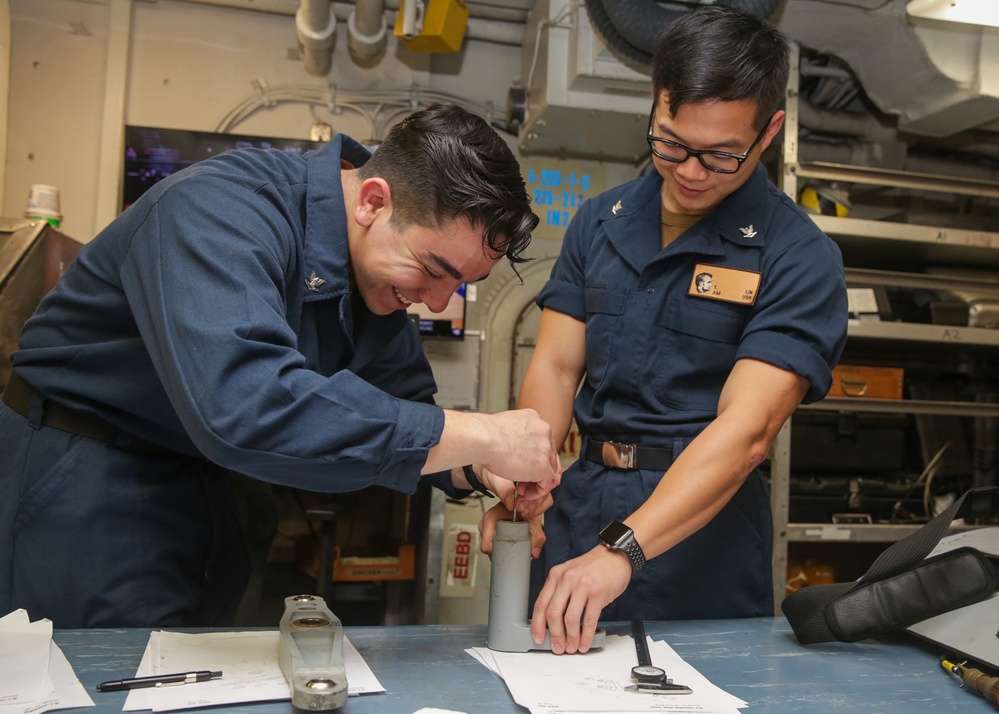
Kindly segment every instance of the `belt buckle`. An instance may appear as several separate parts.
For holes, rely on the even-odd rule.
[[[612,468],[627,469],[634,469],[635,465],[636,445],[608,441],[603,444],[601,454],[604,465]]]

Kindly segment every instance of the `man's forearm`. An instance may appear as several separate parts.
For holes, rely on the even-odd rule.
[[[707,524],[735,494],[754,467],[744,456],[752,449],[752,440],[744,433],[733,432],[716,421],[695,438],[674,462],[650,497],[626,522],[633,529],[646,557],[650,559],[668,550]]]
[[[701,432],[677,458],[651,496],[627,521],[649,558],[661,554],[704,526],[727,504],[748,476],[767,457],[771,445],[781,426],[799,404],[809,384],[797,375],[754,360],[742,360],[737,363],[722,392],[718,417]]]
[[[564,383],[553,370],[536,367],[527,372],[518,397],[517,408],[532,408],[551,426],[553,439],[558,447],[565,441],[571,425],[573,400],[575,396],[576,386]]]
[[[421,473],[426,474],[446,471],[472,464],[482,465],[493,474],[509,481],[538,483],[547,491],[557,485],[561,472],[557,454],[553,446],[550,427],[534,410],[522,409],[489,414],[444,410],[444,427],[438,444],[430,449]]]
[[[573,402],[585,369],[585,325],[572,317],[546,308],[542,313],[535,350],[518,396],[517,407],[534,409],[551,426],[553,438],[557,446],[562,446],[571,426]]]
[[[434,473],[453,469],[484,460],[491,452],[492,447],[488,426],[482,415],[472,412],[461,412],[444,409],[444,426],[439,443],[430,449],[427,460],[422,470],[423,474]]]

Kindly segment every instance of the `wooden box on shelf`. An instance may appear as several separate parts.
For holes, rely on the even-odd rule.
[[[902,399],[904,370],[900,368],[840,364],[832,370],[833,382],[827,396],[832,397],[874,398],[883,399]]]

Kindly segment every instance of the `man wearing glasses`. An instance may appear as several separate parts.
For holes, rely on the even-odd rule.
[[[647,132],[656,171],[585,203],[567,230],[561,254],[537,302],[543,308],[537,344],[517,405],[534,408],[550,423],[556,440],[566,436],[573,415],[583,436],[580,460],[567,470],[544,517],[545,542],[535,563],[533,636],[539,643],[549,631],[554,652],[587,651],[598,620],[719,618],[773,615],[772,526],[767,485],[758,470],[781,426],[799,404],[824,397],[846,336],[847,302],[841,257],[837,246],[770,182],[759,158],[782,127],[789,55],[785,38],[764,20],[742,11],[715,6],[683,15],[662,36],[652,64],[654,99]],[[483,521],[483,549],[491,549],[492,520],[503,515],[500,507]],[[549,503],[520,500],[525,516],[537,515]],[[711,288],[703,290],[703,275],[710,273]]]

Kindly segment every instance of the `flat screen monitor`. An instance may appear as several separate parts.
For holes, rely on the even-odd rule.
[[[453,294],[445,310],[440,313],[433,313],[423,304],[412,304],[407,311],[412,321],[417,325],[421,336],[457,339],[462,339],[464,335],[466,299],[466,284],[462,283],[458,290]]]
[[[246,147],[274,148],[293,153],[301,153],[322,147],[322,142],[304,140],[159,128],[129,125],[125,127],[125,151],[123,171],[121,210],[125,210],[153,185],[170,175],[197,162],[231,149]]]

